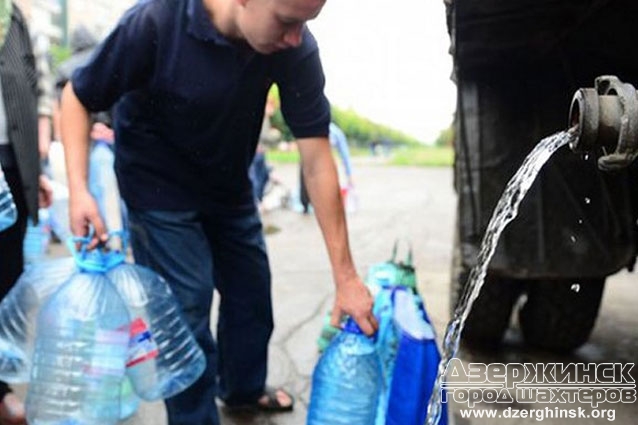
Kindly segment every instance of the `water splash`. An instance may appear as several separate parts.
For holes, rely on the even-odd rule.
[[[508,183],[494,211],[483,238],[476,265],[471,272],[460,300],[454,312],[454,316],[447,328],[443,342],[441,362],[439,363],[437,379],[434,386],[428,409],[426,425],[436,425],[440,418],[442,410],[441,401],[441,387],[445,378],[445,372],[448,362],[457,354],[461,333],[472,306],[479,294],[484,282],[489,262],[495,251],[499,237],[504,229],[517,215],[519,205],[531,186],[542,167],[556,150],[572,141],[575,136],[575,130],[570,130],[557,133],[542,140],[526,158],[517,172]]]

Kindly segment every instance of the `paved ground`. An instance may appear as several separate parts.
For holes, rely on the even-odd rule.
[[[395,238],[411,242],[414,251],[420,290],[426,301],[429,313],[441,337],[448,320],[449,269],[454,218],[455,198],[452,187],[452,174],[450,169],[397,168],[355,164],[360,210],[348,216],[352,250],[361,274],[371,264],[387,259]],[[223,417],[223,425],[257,424],[262,425],[304,425],[312,370],[317,359],[315,340],[324,314],[331,304],[333,291],[329,266],[320,232],[312,216],[304,216],[289,210],[276,210],[265,214],[264,223],[272,232],[267,238],[272,268],[276,327],[271,346],[270,371],[270,384],[286,386],[295,394],[298,400],[294,413],[262,417]],[[465,361],[500,362],[531,362],[550,361],[573,362],[636,362],[638,349],[638,317],[635,313],[638,296],[635,275],[623,273],[610,279],[598,322],[590,342],[573,356],[559,358],[540,353],[531,353],[523,348],[518,331],[512,331],[502,352],[490,355],[483,355],[462,349],[461,355]],[[162,403],[143,404],[139,415],[126,422],[130,424],[163,425],[166,421]],[[616,406],[616,424],[635,424],[638,413],[638,403]],[[459,406],[454,406],[455,423],[464,425],[478,423],[526,424],[539,423],[533,419],[502,419],[491,422],[463,419],[459,415]],[[293,166],[277,166],[275,172],[288,188],[296,188],[297,169]],[[600,420],[570,420],[576,424],[600,424],[608,421]],[[561,424],[566,420],[547,420],[542,423]]]

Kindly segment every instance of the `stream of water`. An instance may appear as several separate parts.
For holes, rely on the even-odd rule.
[[[441,359],[438,369],[438,375],[433,390],[428,409],[426,425],[436,425],[440,418],[442,410],[441,397],[441,387],[443,383],[448,362],[457,354],[461,333],[474,301],[478,297],[484,282],[488,265],[495,251],[499,237],[504,229],[517,215],[519,205],[533,183],[542,167],[559,148],[570,143],[576,135],[574,129],[557,133],[542,140],[526,158],[520,168],[508,183],[494,211],[483,238],[476,265],[471,271],[465,288],[444,336]]]

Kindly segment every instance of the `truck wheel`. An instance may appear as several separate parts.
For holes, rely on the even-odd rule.
[[[495,349],[500,345],[503,335],[509,326],[513,308],[521,293],[522,284],[516,280],[492,276],[488,274],[479,295],[473,304],[462,333],[462,341],[473,347],[488,349]],[[461,296],[464,285],[459,284],[455,301],[455,306]]]
[[[474,302],[461,336],[462,340],[470,346],[485,349],[495,349],[500,345],[503,335],[509,326],[513,307],[521,294],[523,286],[521,282],[514,279],[492,276],[488,273],[480,293]],[[452,317],[457,304],[462,295],[468,279],[470,271],[461,264],[460,245],[456,239],[454,246],[452,265],[452,286],[450,294],[450,313]]]
[[[601,301],[605,282],[605,278],[593,278],[595,279],[543,280],[528,286],[528,299],[519,314],[520,325],[526,342],[535,347],[556,352],[569,352],[579,347],[587,341],[595,324]]]

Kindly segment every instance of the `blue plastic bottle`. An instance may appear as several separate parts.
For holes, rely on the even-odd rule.
[[[17,219],[17,209],[15,204],[9,187],[1,167],[0,168],[0,231],[4,230],[15,223]]]
[[[311,397],[307,421],[307,425],[374,425],[377,406],[383,384],[381,364],[373,341],[362,333],[362,332],[351,318],[346,324],[343,331],[332,341],[319,360],[313,374]]]
[[[125,375],[125,364],[128,347],[130,319],[127,308],[113,284],[105,277],[104,272],[125,258],[116,254],[99,256],[80,263],[81,272],[75,274],[53,294],[38,315],[33,364],[26,402],[27,421],[31,425],[48,425],[64,423],[76,423],[84,425],[116,425],[120,415],[121,385]]]
[[[440,358],[434,330],[427,318],[423,304],[415,302],[414,295],[408,291],[396,291],[395,296],[395,322],[400,334],[393,374],[389,388],[388,405],[385,420],[385,425],[421,425],[425,423],[429,401],[438,372]],[[447,425],[447,405],[443,405],[439,425]]]

